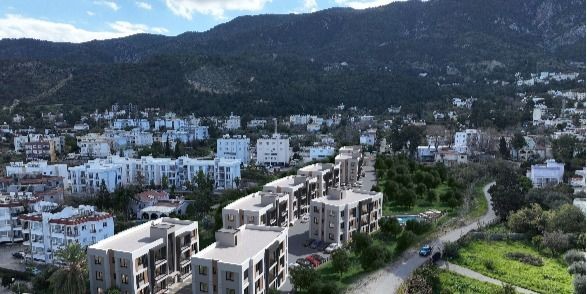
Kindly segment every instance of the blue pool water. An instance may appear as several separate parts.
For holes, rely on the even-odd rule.
[[[401,216],[396,216],[396,218],[400,224],[401,225],[405,225],[407,221],[412,220],[421,221],[422,219],[420,216],[416,215],[399,215]]]

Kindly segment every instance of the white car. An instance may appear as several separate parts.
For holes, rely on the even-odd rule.
[[[324,251],[327,253],[331,253],[340,247],[340,245],[336,243],[331,243]]]

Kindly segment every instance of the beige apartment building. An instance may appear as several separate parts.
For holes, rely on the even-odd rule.
[[[340,165],[340,184],[348,186],[356,182],[359,178],[361,174],[362,170],[362,166],[363,160],[361,148],[360,146],[344,146],[339,149],[339,154],[335,158],[335,163]]]
[[[309,177],[317,177],[317,197],[322,197],[326,195],[330,187],[338,187],[340,184],[340,163],[333,164],[331,163],[318,163],[306,166],[298,170],[298,175]]]
[[[222,210],[223,228],[228,229],[235,229],[247,224],[273,226],[288,227],[289,223],[289,195],[284,193],[264,192],[258,192],[248,195],[237,200],[228,205]]]
[[[276,180],[267,184],[263,187],[263,192],[284,193],[289,196],[289,208],[288,215],[290,224],[292,224],[299,218],[308,212],[310,200],[318,197],[318,186],[316,177],[309,177],[296,175],[294,176],[287,176]]]
[[[116,287],[124,294],[136,293],[147,294],[168,293],[172,284],[191,278],[191,256],[199,251],[198,222],[187,221],[171,218],[159,218],[126,230],[89,247],[87,251],[88,267],[90,282],[90,293],[95,294],[104,293],[112,287]]]

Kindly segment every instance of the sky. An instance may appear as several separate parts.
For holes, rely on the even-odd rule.
[[[332,7],[347,7],[362,9],[384,5],[396,0],[142,0],[138,1],[132,0],[0,0],[0,38],[32,38],[52,41],[81,43],[95,39],[99,40],[122,37],[138,33],[148,33],[174,36],[187,31],[204,31],[241,15],[307,13]]]

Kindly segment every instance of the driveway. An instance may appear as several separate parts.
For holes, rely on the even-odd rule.
[[[425,263],[428,259],[419,256],[416,248],[412,248],[403,254],[400,259],[377,271],[359,280],[348,289],[347,293],[395,293],[398,289],[403,281],[407,279],[412,273],[416,269]],[[484,187],[484,193],[485,197],[488,202],[488,210],[485,215],[481,217],[478,221],[462,227],[447,232],[437,239],[431,242],[434,247],[442,249],[443,243],[449,241],[454,242],[470,231],[489,224],[493,222],[496,218],[495,214],[492,207],[488,190],[494,183],[490,183]]]

